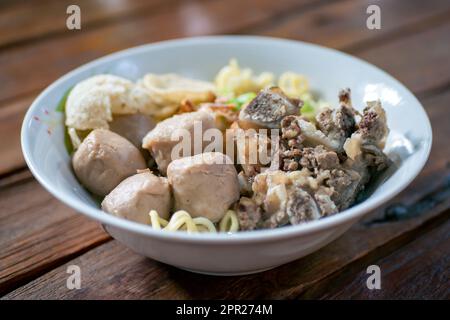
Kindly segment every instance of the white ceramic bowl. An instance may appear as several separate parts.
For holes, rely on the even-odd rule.
[[[196,272],[221,275],[244,274],[262,271],[300,258],[322,247],[337,238],[368,212],[392,198],[408,185],[421,170],[428,157],[432,141],[432,132],[426,113],[414,95],[399,82],[377,67],[341,52],[301,42],[259,37],[233,36],[219,36],[184,39],[151,44],[129,49],[95,60],[65,75],[43,91],[30,107],[24,119],[21,138],[23,151],[27,164],[38,181],[58,199],[79,212],[101,222],[113,237],[140,254],[165,263]],[[65,90],[87,77],[101,73],[109,73],[135,80],[148,72],[160,73],[173,72],[200,79],[212,80],[217,71],[235,56],[241,65],[249,67],[258,72],[267,70],[278,74],[289,69],[304,74],[309,78],[311,86],[321,94],[323,98],[335,105],[339,88],[351,87],[354,107],[361,110],[367,100],[380,99],[387,113],[391,130],[386,151],[398,158],[400,166],[367,200],[333,216],[301,225],[284,227],[279,229],[237,233],[232,235],[220,234],[202,234],[192,235],[182,232],[172,233],[155,231],[149,226],[122,219],[102,212],[98,204],[78,182],[71,169],[70,158],[63,143],[63,114],[54,111]]]

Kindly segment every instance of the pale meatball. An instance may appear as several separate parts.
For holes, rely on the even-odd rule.
[[[202,111],[193,112],[176,115],[163,121],[158,123],[154,129],[147,134],[143,140],[143,148],[148,149],[155,160],[161,173],[165,175],[168,166],[171,161],[182,156],[181,152],[176,152],[176,157],[172,157],[172,152],[174,148],[184,140],[177,134],[183,132],[189,135],[185,138],[190,138],[190,142],[186,145],[191,146],[191,150],[187,150],[189,156],[202,152],[204,147],[210,143],[202,141],[203,133],[208,129],[215,128],[215,121],[213,116],[210,112]],[[200,128],[197,131],[199,134],[198,138],[194,136],[194,127]],[[194,144],[200,144],[201,148],[194,149]]]
[[[239,199],[239,184],[236,170],[229,157],[221,153],[214,152],[199,154],[192,157],[181,158],[170,163],[167,170],[168,178],[173,190],[176,210],[185,210],[194,217],[205,217],[209,219],[213,222],[218,222],[224,215],[229,207]]]
[[[84,140],[73,156],[72,163],[75,174],[79,180],[89,191],[100,196],[104,196],[117,186],[124,179],[134,174],[140,169],[146,169],[146,164],[144,158],[136,147],[129,141],[117,134],[111,131],[103,129],[95,129]]]
[[[102,203],[102,209],[110,214],[130,220],[146,224],[150,224],[150,219],[149,214],[150,210],[156,210],[161,218],[169,219],[171,204],[171,196],[170,187],[167,178],[156,176],[149,171],[139,173],[125,179],[113,190],[105,197]]]
[[[110,130],[120,135],[128,140],[139,149],[142,147],[142,140],[148,132],[154,128],[156,124],[154,120],[150,116],[140,113],[128,115],[115,115],[113,120],[110,124]]]

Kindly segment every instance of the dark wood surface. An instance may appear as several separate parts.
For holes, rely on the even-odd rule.
[[[371,1],[348,0],[332,1],[310,0],[221,0],[209,1],[145,0],[123,1],[117,6],[105,5],[106,1],[46,1],[7,1],[0,6],[0,291],[3,299],[50,298],[159,298],[329,298],[333,299],[426,298],[450,299],[450,149],[448,145],[450,134],[450,2],[446,0],[412,1],[379,0],[375,3],[381,7],[382,27],[379,31],[365,28],[366,10]],[[60,76],[79,65],[106,54],[132,46],[166,39],[207,34],[257,34],[303,40],[339,49],[365,59],[392,74],[412,90],[423,104],[432,122],[434,141],[429,161],[417,179],[403,192],[387,204],[377,209],[337,240],[324,248],[302,259],[263,273],[248,276],[223,278],[192,274],[139,256],[108,236],[98,224],[73,211],[55,199],[37,183],[25,165],[20,148],[20,125],[27,108],[40,91]],[[78,2],[82,11],[82,31],[68,31],[65,26],[66,6]],[[365,285],[367,265],[378,264],[382,271],[382,290],[370,292]],[[83,270],[82,290],[66,289],[66,267],[77,263]],[[398,220],[389,219],[385,214],[394,204],[408,207],[409,215]]]

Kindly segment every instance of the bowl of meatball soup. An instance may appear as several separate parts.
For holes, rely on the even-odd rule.
[[[303,42],[252,36],[216,36],[174,40],[135,47],[100,58],[69,72],[45,89],[31,105],[23,121],[21,136],[24,157],[35,178],[55,197],[78,212],[101,223],[110,235],[139,254],[193,272],[218,275],[238,275],[264,271],[303,257],[332,242],[365,216],[403,190],[421,171],[429,155],[432,139],[430,122],[420,102],[406,87],[382,70],[362,60],[334,50]]]

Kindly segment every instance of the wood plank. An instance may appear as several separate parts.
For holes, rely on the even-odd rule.
[[[62,33],[69,32],[66,26],[66,20],[68,16],[65,11],[69,5],[74,4],[74,2],[69,0],[45,0],[37,2],[24,1],[11,4],[0,11],[0,48],[13,45],[21,44],[27,41],[38,40],[48,36]],[[123,21],[130,18],[147,13],[150,10],[157,10],[159,6],[163,4],[167,5],[171,1],[157,0],[132,0],[116,1],[113,5],[110,1],[104,0],[78,0],[76,4],[80,7],[82,20],[82,28],[90,28],[100,24],[114,23],[118,20]],[[37,11],[40,15],[35,15]]]
[[[17,285],[35,277],[45,271],[109,239],[109,237],[97,223],[77,214],[73,210],[68,208],[43,189],[30,174],[26,175],[19,173],[17,178],[9,177],[10,184],[2,181],[0,188],[0,294],[10,290],[13,285]]]
[[[209,34],[226,33],[235,31],[266,20],[282,12],[287,12],[291,10],[300,10],[307,5],[322,2],[318,0],[278,0],[276,7],[271,0],[219,0],[207,2],[202,5],[194,1],[184,1],[174,7],[165,7],[155,12],[116,24],[83,29],[78,32],[72,32],[62,37],[49,38],[41,42],[23,46],[13,47],[0,51],[0,101],[40,90],[70,70],[91,60],[112,52],[145,43],[180,37]],[[41,63],[44,59],[49,63]]]
[[[196,275],[167,266],[139,256],[115,241],[102,245],[8,294],[5,299],[59,298],[97,298],[101,299],[112,298],[243,298],[275,298],[316,297],[324,293],[312,290],[317,287],[322,288],[347,267],[357,265],[359,269],[371,262],[363,259],[368,256],[377,259],[396,250],[420,235],[426,224],[438,223],[440,218],[450,206],[450,197],[445,196],[448,192],[448,180],[450,176],[450,151],[446,146],[450,128],[447,124],[447,112],[446,107],[450,102],[450,90],[446,93],[424,100],[431,118],[439,131],[433,146],[432,155],[425,169],[410,187],[389,203],[382,206],[336,241],[328,246],[309,256],[276,269],[255,275],[225,278]],[[400,203],[409,206],[412,212],[417,208],[426,208],[421,214],[398,221],[373,222],[383,217],[389,205]],[[70,291],[64,286],[68,275],[64,272],[69,264],[79,265],[84,275],[82,282],[82,289]]]
[[[363,228],[359,225],[353,228],[337,241],[309,256],[275,269],[260,274],[236,277],[217,277],[194,274],[165,265],[138,255],[115,240],[96,248],[6,295],[3,299],[280,299],[304,297],[318,298],[307,291],[322,286],[322,281],[340,272],[350,263],[357,261],[379,246],[398,237],[407,230],[417,229],[424,219],[415,219],[414,223],[405,224],[401,227],[397,225],[385,225],[375,228]],[[67,275],[66,271],[68,265],[78,265],[81,269],[82,282],[80,290],[67,290],[66,285]],[[395,245],[399,247],[411,240],[415,236],[410,236]],[[369,262],[365,267],[373,263]],[[416,294],[412,291],[411,296]]]
[[[438,171],[443,169],[441,167],[437,167],[437,169],[432,170],[426,169],[429,170],[425,172],[430,173],[430,174],[434,172],[435,175],[433,176],[433,180],[432,178],[424,180],[425,181],[423,184],[428,186],[429,185],[436,182],[438,180],[434,179],[434,178],[439,176],[441,173]],[[417,193],[418,195],[423,194],[420,190],[419,186],[418,188],[417,186]],[[442,158],[441,157],[441,162],[438,163],[442,164],[443,159],[448,159],[448,154],[446,157]],[[42,211],[44,212],[46,210],[50,211],[53,210],[49,207]],[[446,131],[439,131],[440,134]],[[441,115],[443,116],[445,120],[445,114]],[[35,187],[39,188],[41,187],[37,187],[35,184]],[[55,202],[52,204],[55,205]],[[405,47],[404,49],[406,49]],[[432,59],[431,61],[433,61]],[[55,199],[54,201],[56,201]],[[61,210],[60,208],[59,210]],[[406,47],[406,44],[405,45]],[[436,138],[436,135],[435,136]],[[414,188],[413,189],[414,191]]]
[[[274,10],[270,10],[271,1],[259,1],[257,9],[252,9],[255,5],[255,1],[244,2],[242,7],[243,11],[242,16],[232,17],[237,13],[230,7],[232,3],[222,0],[205,4],[204,8],[193,2],[185,3],[176,10],[167,10],[151,19],[139,19],[135,22],[122,24],[107,28],[109,34],[116,34],[112,37],[102,35],[102,31],[84,30],[73,39],[63,42],[70,46],[66,53],[61,55],[61,50],[54,50],[54,46],[65,47],[61,43],[62,39],[57,39],[49,44],[45,41],[45,52],[35,48],[30,53],[28,48],[25,52],[36,59],[40,60],[39,56],[51,52],[58,54],[62,59],[69,51],[73,58],[82,63],[108,52],[125,48],[130,38],[129,31],[134,28],[138,31],[133,41],[142,41],[150,34],[156,36],[160,33],[156,27],[163,23],[168,24],[172,36],[179,36],[186,32],[186,21],[175,24],[170,21],[175,20],[171,15],[179,16],[192,15],[200,21],[192,25],[192,33],[202,32],[202,28],[211,28],[211,32],[221,32],[227,28],[240,28],[248,24],[257,23],[262,21],[291,8],[300,8],[317,0],[304,0],[300,1],[286,0]],[[20,146],[20,128],[24,113],[41,88],[52,80],[48,78],[46,82],[42,83],[42,76],[47,77],[49,73],[48,65],[40,71],[36,67],[44,65],[35,59],[32,74],[37,76],[32,80],[39,84],[36,88],[32,87],[31,93],[21,96],[17,99],[8,100],[0,105],[0,134],[9,134],[13,139],[0,140],[0,175],[25,166]],[[23,87],[16,84],[20,80],[21,85],[29,77],[24,74],[17,74],[12,70],[11,78],[8,69],[4,73],[0,72],[0,83],[10,82],[10,89]],[[53,61],[51,70],[57,71],[56,77],[76,66],[76,64],[71,65],[66,59],[59,62],[52,58],[46,57],[46,61]],[[100,51],[93,56],[90,51],[80,52],[88,44]],[[98,37],[105,37],[111,41],[110,46],[105,42],[97,42]],[[30,75],[21,61],[17,68]],[[0,71],[7,66],[0,62]],[[12,51],[24,52],[21,48]],[[122,27],[125,32],[118,32]],[[155,40],[157,38],[150,38],[149,41]],[[90,39],[86,41],[85,34]],[[135,42],[129,46],[139,44]],[[83,45],[76,41],[82,41]],[[2,55],[0,50],[0,61]],[[38,76],[39,72],[44,72]]]
[[[11,171],[25,167],[25,162],[23,158],[20,141],[20,132],[23,119],[28,108],[31,104],[35,96],[31,96],[15,100],[11,103],[0,109],[0,137],[8,137],[8,139],[0,139],[0,175],[5,174]]]
[[[361,1],[345,0],[309,10],[308,12],[295,12],[281,19],[274,20],[271,24],[264,24],[249,31],[258,34],[295,39],[323,45],[350,52],[360,51],[371,47],[381,45],[388,40],[425,29],[435,24],[448,20],[450,16],[450,2],[443,0],[433,0],[427,1],[415,0],[399,1],[383,0],[375,2],[381,9],[381,30],[369,30],[366,26],[367,15],[366,10],[370,4],[376,4],[369,1]]]
[[[75,67],[102,55],[118,50],[143,43],[184,36],[245,31],[253,26],[266,23],[272,17],[283,17],[282,13],[292,13],[315,0],[304,0],[300,2],[292,0],[278,3],[274,8],[272,1],[265,0],[261,2],[255,0],[243,2],[238,0],[227,1],[220,0],[200,6],[191,2],[184,3],[175,9],[161,10],[154,14],[111,26],[105,26],[94,29],[82,30],[62,38],[50,39],[41,43],[7,50],[0,54],[0,65],[4,65],[5,71],[0,73],[0,81],[5,84],[0,88],[0,100],[41,89],[55,79]],[[319,17],[312,21],[306,19],[309,15],[302,16],[297,20],[306,22],[301,26],[292,25],[292,30],[311,30],[318,43],[330,46],[337,45],[336,41],[343,41],[347,45],[349,40],[348,26],[341,31],[343,21],[348,21],[350,26],[358,26],[356,29],[363,30],[360,26],[364,26],[361,15],[361,8],[356,5],[348,5],[348,14],[340,19],[328,19],[327,28],[320,28],[315,21],[320,19],[320,10],[327,10],[332,4],[318,7]],[[389,15],[400,17],[406,16],[417,17],[417,22],[426,19],[442,9],[444,11],[445,5],[439,2],[434,5],[423,8],[414,1],[403,2],[397,6],[391,5],[392,1],[386,0],[381,3],[382,7],[387,6]],[[416,24],[415,19],[396,18],[385,25],[382,32],[402,29],[406,23]],[[284,37],[290,36],[289,30],[282,30],[271,34]],[[43,57],[52,62],[52,66],[40,63]],[[188,24],[186,20],[187,14],[196,22]],[[377,31],[370,31],[370,35],[381,34]],[[16,86],[17,79],[21,79],[21,86]],[[315,6],[308,6],[308,10],[314,10]],[[234,9],[240,6],[240,10]],[[27,70],[33,70],[32,74]]]
[[[379,66],[391,73],[404,83],[417,94],[424,94],[428,91],[448,86],[450,82],[450,42],[441,40],[450,33],[450,22],[438,27],[385,44],[378,47],[365,49],[361,48],[354,54]],[[21,150],[17,143],[19,139],[19,129],[24,111],[30,103],[34,94],[0,105],[0,133],[10,132],[14,140],[0,140],[0,149],[2,156],[2,161],[0,165],[0,175],[24,166]],[[323,37],[324,44],[328,45],[333,37]],[[339,38],[342,33],[338,29],[332,34]],[[323,34],[329,34],[328,30],[322,30]],[[1,111],[4,107],[8,111]],[[416,76],[419,71],[421,76]],[[427,46],[422,45],[427,42]]]
[[[450,33],[450,22],[443,25],[416,35],[412,35],[406,38],[402,38],[397,41],[381,46],[369,49],[358,56],[366,60],[375,64],[385,70],[389,70],[390,74],[400,80],[411,90],[415,93],[424,93],[449,86],[450,82],[450,56],[448,53],[450,49],[450,41],[444,41]]]
[[[24,172],[19,172],[20,179],[15,178],[16,174],[9,176],[5,179],[0,180],[2,191],[0,195],[2,214],[0,220],[5,229],[0,231],[0,236],[5,247],[0,252],[4,251],[5,255],[0,266],[0,292],[9,291],[11,287],[38,275],[62,261],[108,239],[102,230],[94,227],[95,223],[79,217],[71,210],[60,203],[40,187],[36,181],[30,179],[28,175],[22,176]],[[23,161],[19,153],[18,143],[19,133],[19,122],[32,97],[30,96],[14,102],[2,110],[0,117],[7,125],[1,128],[4,133],[14,135],[13,148],[10,148],[9,143],[3,140],[0,144],[1,151],[6,150],[2,170],[10,170]],[[268,17],[273,13],[262,8],[252,13],[247,21],[239,21],[239,24]],[[225,6],[224,1],[215,1],[210,8],[221,11]],[[20,203],[18,196],[24,196],[24,192],[30,194],[26,203]],[[187,13],[195,8],[192,2],[190,6],[184,6],[180,12]],[[224,26],[231,11],[227,12],[220,23]],[[299,2],[290,1],[291,5],[299,6]],[[265,6],[269,5],[269,1],[261,2]],[[65,226],[61,236],[61,224]],[[300,3],[304,4],[310,2],[307,0]],[[39,217],[46,217],[42,219],[36,221]],[[72,238],[71,234],[79,235]],[[36,205],[40,210],[34,210]],[[168,18],[169,11],[164,17]],[[172,32],[178,32],[174,28]],[[255,4],[251,2],[246,5]],[[34,244],[30,246],[30,241]]]
[[[326,292],[321,298],[326,299],[450,299],[450,293],[450,244],[450,219],[433,229],[417,239],[382,259],[372,262],[380,267],[381,273],[381,290],[368,290],[365,286],[368,276],[365,270],[356,270],[344,281],[330,283]],[[449,210],[446,218],[450,217]]]
[[[408,1],[408,5],[400,1],[386,1],[376,2],[381,7],[383,20],[381,30],[368,30],[365,25],[367,3],[348,1],[318,8],[304,15],[300,14],[268,30],[258,30],[258,33],[278,37],[284,37],[311,42],[347,51],[384,69],[401,81],[416,94],[449,84],[450,66],[450,42],[442,39],[447,39],[450,32],[450,1],[432,1],[430,6],[428,2],[418,1]]]

